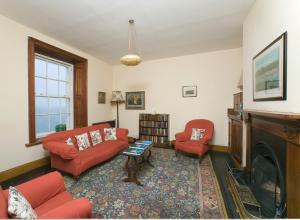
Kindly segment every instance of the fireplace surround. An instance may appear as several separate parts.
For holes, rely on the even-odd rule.
[[[246,167],[241,171],[236,172],[231,169],[229,177],[233,177],[234,181],[229,181],[229,186],[231,189],[235,203],[241,216],[246,218],[253,217],[279,217],[300,218],[300,123],[300,114],[277,113],[271,112],[263,112],[248,110],[244,110],[244,116],[246,127]],[[257,215],[249,215],[246,205],[241,200],[241,196],[239,196],[239,183],[245,184],[253,196],[255,200],[251,206],[255,207],[256,201],[258,210]]]

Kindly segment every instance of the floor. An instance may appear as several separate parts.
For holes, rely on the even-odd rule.
[[[227,183],[225,178],[226,170],[227,172],[227,168],[226,163],[232,164],[230,157],[227,153],[215,152],[210,152],[211,159],[213,164],[216,175],[218,179],[221,190],[223,195],[224,201],[227,211],[228,217],[231,218],[239,218],[238,214],[234,205],[234,203],[231,196],[229,191],[228,190]],[[1,183],[2,188],[5,189],[9,187],[10,186],[14,186],[22,183],[42,175],[51,171],[51,170],[50,166],[46,166],[39,168],[32,171],[24,174],[12,179]]]

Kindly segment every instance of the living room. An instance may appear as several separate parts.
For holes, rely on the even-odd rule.
[[[298,99],[300,78],[298,73],[299,65],[296,54],[299,50],[300,4],[297,0],[244,0],[214,0],[160,1],[114,0],[109,3],[104,1],[66,1],[2,0],[0,4],[1,49],[0,56],[2,69],[1,92],[2,103],[0,184],[4,190],[58,170],[63,177],[66,189],[75,198],[85,198],[91,205],[89,214],[80,218],[247,218],[251,217],[286,218],[299,217],[299,164],[298,160],[300,107]],[[144,135],[141,125],[143,114],[156,115],[167,115],[166,127],[167,137],[164,147],[152,147],[148,158],[154,167],[143,165],[138,168],[136,177],[143,187],[131,182],[127,183],[120,180],[130,174],[125,165],[126,159],[120,149],[93,165],[75,173],[64,164],[60,170],[52,157],[53,152],[46,142],[46,136],[56,135],[55,126],[62,123],[64,114],[67,132],[89,126],[93,128],[64,136],[65,140],[85,132],[90,133],[97,125],[103,140],[104,122],[117,127],[116,137],[130,137],[126,147],[139,139]],[[249,208],[227,177],[227,173],[235,182],[241,176],[251,175],[256,163],[264,161],[256,155],[260,148],[254,147],[256,141],[272,144],[273,140],[281,145],[274,143],[275,161],[283,181],[275,181],[275,191],[270,198],[278,199],[273,207],[264,207],[263,199],[255,197]],[[69,81],[58,79],[59,83],[71,85],[61,98],[66,100],[69,111],[59,115],[58,124],[52,124],[51,115],[38,115],[37,101],[50,86],[38,86],[36,78],[43,78],[37,71],[37,58],[40,62],[55,63],[62,68],[70,68],[71,76]],[[187,123],[196,119],[205,119],[213,123],[213,133],[203,145],[203,151],[191,152],[180,149],[180,133],[185,131]],[[268,88],[263,95],[256,86],[255,63],[260,67],[265,54],[278,45],[278,79],[263,87]],[[134,67],[122,64],[119,59],[132,51],[142,58]],[[109,187],[123,187],[124,194],[118,195]],[[186,174],[187,182],[175,178],[176,172]],[[135,105],[128,100],[137,95],[142,102]],[[191,194],[187,193],[188,183],[195,184]],[[121,101],[115,101],[116,91],[122,93]],[[212,184],[210,194],[205,194],[208,190],[206,183]],[[147,196],[153,196],[152,204],[147,204]],[[246,187],[255,188],[253,180]],[[149,185],[160,182],[160,188]],[[47,217],[69,217],[52,214]],[[103,178],[95,177],[98,173],[103,173]],[[176,182],[176,187],[164,189]],[[278,83],[278,91],[272,90]],[[263,142],[259,134],[266,138]],[[36,96],[39,87],[41,94]],[[104,185],[100,190],[97,184]]]

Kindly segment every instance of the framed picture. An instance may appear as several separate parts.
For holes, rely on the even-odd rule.
[[[98,92],[98,104],[105,104],[106,100],[106,93],[104,92]]]
[[[286,100],[286,68],[287,52],[286,54],[287,33],[285,32],[280,36],[253,58],[253,100],[256,101],[282,100]]]
[[[183,86],[182,89],[182,97],[197,97],[197,86]]]
[[[145,92],[143,91],[138,91],[134,92],[126,92],[126,109],[131,110],[144,110],[145,108]]]

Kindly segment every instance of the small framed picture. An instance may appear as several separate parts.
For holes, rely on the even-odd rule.
[[[106,93],[104,92],[98,92],[98,104],[105,104],[106,100]]]
[[[197,97],[197,86],[182,86],[182,97]]]
[[[144,110],[145,108],[145,92],[143,91],[139,91],[135,92],[126,92],[126,109],[131,110]]]

